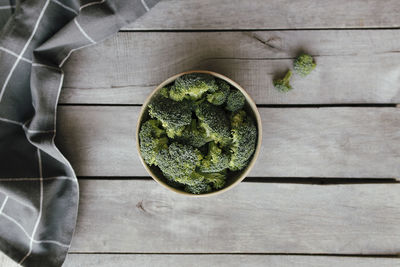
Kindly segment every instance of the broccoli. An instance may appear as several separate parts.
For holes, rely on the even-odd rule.
[[[224,146],[230,144],[230,129],[229,120],[226,115],[223,109],[217,106],[213,105],[205,101],[201,101],[196,104],[195,112],[200,122],[200,127],[204,128],[206,132],[208,137],[209,137],[216,142],[221,144]]]
[[[161,128],[161,123],[156,120],[149,120],[142,124],[139,134],[140,140],[140,150],[144,160],[147,164],[151,165],[156,164],[156,157],[160,150],[167,148],[168,140],[165,130]]]
[[[255,150],[256,143],[257,139],[257,130],[255,125],[252,119],[248,117],[245,111],[242,110],[235,114],[231,116],[232,135],[231,158],[229,165],[229,169],[233,171],[237,171],[242,169],[247,166],[248,163]]]
[[[253,120],[243,109],[246,102],[246,98],[241,91],[230,86],[227,82],[205,74],[189,74],[179,77],[174,83],[162,88],[148,105],[148,113],[151,118],[142,124],[139,132],[140,152],[146,164],[153,165],[161,171],[166,179],[166,183],[175,188],[194,194],[202,194],[221,189],[225,186],[230,171],[239,171],[246,167],[255,151],[257,139],[257,129]]]
[[[165,87],[164,87],[160,90],[159,94],[164,97],[167,98],[169,98],[169,88]]]
[[[196,149],[191,146],[174,142],[169,145],[168,149],[163,149],[157,153],[155,161],[156,161],[156,164],[164,174],[169,177],[173,177],[175,181],[186,184],[185,180],[187,180],[190,174],[194,171],[196,167],[200,165],[202,157],[201,153]],[[181,181],[176,179],[178,178],[183,180]]]
[[[192,121],[190,125],[186,126],[184,130],[182,131],[181,135],[176,137],[176,140],[182,143],[186,144],[199,148],[203,146],[212,140],[211,138],[207,137],[206,131],[202,127],[198,127],[198,123],[196,119],[192,119]]]
[[[292,88],[292,86],[290,84],[290,79],[292,75],[292,71],[290,69],[283,78],[284,79],[277,79],[273,80],[273,84],[275,88],[279,91],[283,92],[287,92],[291,90]]]
[[[193,100],[196,100],[202,97],[203,93],[208,92],[206,91],[214,92],[219,89],[214,77],[208,74],[199,74],[186,74],[179,77],[175,80],[175,84],[171,87],[169,95],[171,99],[177,101],[181,101],[185,98]]]
[[[226,104],[226,109],[232,112],[235,112],[241,109],[244,105],[246,101],[245,96],[237,89],[233,90],[231,90],[228,96]]]
[[[310,74],[312,70],[314,70],[316,66],[316,64],[311,56],[307,54],[301,54],[295,59],[293,64],[294,70],[296,73],[297,74],[303,77],[304,77]]]
[[[214,189],[221,189],[225,184],[226,180],[225,173],[209,173],[193,172],[190,177],[190,179],[191,183],[187,184],[185,187],[185,191],[194,194],[199,194],[208,193],[210,192]]]
[[[211,192],[212,190],[211,186],[203,180],[204,181],[200,181],[192,185],[186,185],[184,189],[186,192],[194,194],[202,194]]]
[[[228,83],[222,80],[219,80],[218,78],[217,83],[219,89],[216,91],[207,95],[207,101],[215,105],[220,105],[224,104],[228,97],[230,91],[230,87]]]
[[[230,156],[226,153],[224,153],[222,149],[218,147],[218,145],[214,142],[210,142],[208,146],[209,146],[208,154],[205,156],[201,162],[200,167],[199,166],[200,171],[207,173],[214,172],[219,172],[228,168],[230,160]]]
[[[192,115],[192,111],[191,104],[187,100],[179,102],[176,102],[168,98],[166,98],[161,95],[157,95],[149,104],[149,114],[152,118],[156,118],[161,121],[162,125],[166,130],[168,137],[172,138],[176,135],[180,135],[184,128],[191,123]]]

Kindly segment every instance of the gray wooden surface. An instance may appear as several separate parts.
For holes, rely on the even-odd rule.
[[[398,15],[400,8],[397,0],[339,0],[331,1],[309,0],[283,0],[277,1],[269,0],[168,0],[158,4],[150,14],[140,19],[125,29],[140,29],[144,30],[165,29],[279,29],[330,28],[357,28],[400,27],[400,19]]]
[[[105,267],[114,266],[123,267],[142,266],[163,267],[167,266],[182,267],[208,267],[212,266],[225,267],[242,267],[246,266],[255,267],[263,267],[267,266],[272,267],[327,267],[331,266],[352,267],[369,267],[373,266],[386,267],[396,267],[400,266],[400,260],[387,258],[335,257],[324,257],[318,256],[314,257],[296,256],[278,256],[256,255],[102,255],[80,255],[74,254],[68,256],[65,267]]]
[[[293,104],[400,103],[400,57],[398,41],[400,37],[400,31],[396,30],[345,30],[317,31],[192,32],[124,32],[98,46],[85,49],[72,55],[65,68],[67,73],[60,101],[62,103],[142,104],[154,87],[170,76],[189,69],[209,69],[226,75],[243,86],[255,100],[257,104]],[[296,89],[286,95],[276,91],[272,85],[272,79],[286,70],[293,62],[292,58],[301,50],[307,51],[315,56],[318,67],[307,79],[300,79],[295,76],[292,83]]]
[[[400,178],[400,109],[396,108],[357,107],[297,108],[259,108],[262,119],[264,137],[258,161],[248,176],[255,177],[326,177],[349,178]],[[136,150],[135,129],[140,107],[78,106],[64,106],[59,108],[59,121],[56,141],[69,160],[79,176],[148,176],[140,161]]]
[[[80,212],[75,236],[70,252],[159,253],[282,253],[345,254],[374,254],[391,255],[400,252],[400,209],[399,184],[353,184],[320,186],[316,185],[264,183],[247,182],[219,196],[206,198],[191,198],[171,193],[158,185],[152,180],[111,180],[81,181]]]
[[[72,247],[65,266],[304,266],[400,266],[400,132],[400,29],[400,6],[397,0],[344,0],[330,1],[308,0],[250,0],[164,0],[146,15],[104,43],[74,53],[65,66],[65,81],[58,114],[57,143],[75,168],[80,180],[81,197],[78,223]],[[150,179],[138,160],[134,134],[139,109],[145,98],[161,81],[178,72],[199,68],[213,70],[229,76],[243,86],[258,103],[263,123],[263,145],[259,159],[248,179],[231,191],[215,197],[199,199],[186,198],[167,191]],[[293,58],[301,51],[312,53],[319,66],[307,79],[293,78],[293,92],[282,94],[272,88],[271,79],[291,66]],[[0,266],[17,266],[0,255]]]
[[[140,266],[163,267],[167,266],[182,267],[192,266],[193,267],[207,267],[211,266],[226,267],[242,267],[246,266],[255,267],[263,267],[267,266],[272,267],[328,267],[332,266],[353,267],[369,267],[373,266],[386,267],[396,267],[400,266],[400,259],[390,258],[345,257],[331,256],[315,256],[311,257],[307,256],[269,255],[206,255],[202,254],[198,255],[188,254],[190,255],[146,254],[69,254],[63,267],[108,267],[112,266],[125,267]],[[19,266],[0,252],[0,266],[5,267],[14,267]]]

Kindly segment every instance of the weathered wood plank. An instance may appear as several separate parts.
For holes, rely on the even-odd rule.
[[[231,190],[217,197],[201,198],[190,198],[170,192],[151,180],[81,180],[80,211],[71,252],[180,253],[304,253],[351,254],[398,254],[400,250],[400,205],[399,184],[317,185],[258,183],[243,183]]]
[[[263,141],[259,158],[249,176],[256,177],[327,177],[382,178],[398,178],[400,174],[400,132],[398,126],[400,122],[400,108],[291,108],[287,109],[275,108],[259,108],[262,119],[263,129]],[[71,162],[79,176],[148,176],[139,160],[135,143],[135,128],[140,107],[132,107],[60,106],[59,111],[57,143]]]
[[[15,267],[20,266],[0,251],[0,266],[5,267]]]
[[[271,266],[290,267],[295,265],[301,267],[322,267],[326,266],[361,267],[379,266],[382,267],[391,267],[400,266],[400,259],[392,258],[352,257],[340,257],[334,256],[330,257],[314,256],[287,256],[265,255],[207,255],[203,254],[199,255],[175,255],[135,254],[128,255],[98,254],[69,254],[63,266],[66,267],[107,267],[112,266],[125,267],[137,266],[150,267],[163,267],[168,266],[185,267],[189,266],[204,267],[210,266],[227,267],[238,267],[247,266],[258,267]],[[19,265],[0,252],[0,266],[5,267],[17,267]]]
[[[115,37],[97,46],[76,52],[65,66],[66,77],[60,103],[83,103],[142,104],[147,96],[160,82],[177,73],[191,69],[208,69],[227,75],[242,85],[259,104],[321,104],[344,103],[400,103],[400,57],[398,41],[400,37],[400,31],[396,30],[368,31],[283,31],[261,32],[167,32],[163,33],[157,32],[120,33]],[[273,88],[272,79],[278,75],[284,73],[300,50],[306,50],[314,55],[318,65],[317,70],[304,80],[294,76],[292,84],[296,89],[284,95]]]
[[[163,267],[167,266],[182,267],[192,266],[201,267],[215,266],[222,267],[241,267],[245,266],[258,267],[263,267],[267,266],[274,267],[290,267],[294,266],[303,267],[329,267],[333,266],[352,267],[368,267],[372,266],[389,267],[393,267],[400,266],[400,259],[390,258],[343,257],[299,256],[258,255],[153,255],[115,255],[99,254],[95,255],[91,254],[69,254],[64,266],[67,267],[107,267],[111,266],[126,267],[137,266],[150,267]]]
[[[350,1],[342,0],[331,1],[303,0],[292,1],[288,0],[275,1],[255,0],[250,1],[232,0],[204,0],[200,1],[192,0],[170,0],[161,2],[146,15],[125,29],[289,29],[312,28],[353,28],[376,27],[400,27],[400,19],[398,15],[400,8],[396,0],[377,1],[373,0],[354,0]]]

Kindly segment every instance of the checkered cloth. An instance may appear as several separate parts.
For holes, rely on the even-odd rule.
[[[0,34],[0,249],[17,262],[25,266],[61,266],[69,249],[76,222],[79,192],[76,176],[71,166],[54,144],[56,117],[56,108],[63,81],[62,67],[73,51],[95,44],[116,32],[124,25],[136,19],[155,5],[158,0],[34,0],[20,1],[0,0],[0,23],[5,24]]]

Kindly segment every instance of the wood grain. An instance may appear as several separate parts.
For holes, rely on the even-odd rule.
[[[162,255],[150,254],[126,254],[122,255],[108,254],[69,254],[63,266],[66,267],[107,267],[111,266],[126,267],[136,266],[151,267],[163,267],[167,266],[182,267],[192,266],[201,267],[215,266],[222,267],[239,267],[246,266],[259,267],[270,266],[289,267],[293,266],[304,267],[328,267],[332,266],[355,267],[367,267],[371,266],[390,267],[400,266],[400,259],[392,258],[382,258],[326,256],[289,256],[267,255],[208,255],[204,254],[198,255],[170,255],[166,254]],[[5,267],[17,267],[19,265],[0,252],[0,266]]]
[[[86,254],[69,254],[64,266],[67,267],[106,267],[112,266],[125,267],[137,266],[148,267],[164,267],[168,266],[181,267],[193,266],[198,267],[207,267],[211,266],[224,267],[241,267],[245,266],[258,267],[263,267],[267,266],[274,267],[290,267],[294,266],[301,267],[329,267],[333,266],[352,267],[368,267],[372,266],[389,267],[393,267],[400,266],[400,259],[390,258],[373,258],[351,257],[332,257],[310,256],[286,256],[264,255],[148,255],[116,255],[98,254],[94,255]]]
[[[287,0],[276,1],[270,0],[253,0],[249,1],[233,0],[171,0],[162,1],[147,14],[125,29],[133,30],[138,29],[142,30],[167,29],[283,29],[326,28],[399,27],[400,19],[398,15],[400,8],[396,0],[377,1],[373,0],[354,0],[350,1],[344,0],[329,1],[307,0],[299,0],[295,1]]]
[[[400,174],[400,132],[398,128],[400,124],[400,109],[392,108],[259,108],[262,119],[263,129],[263,142],[259,157],[249,176],[254,177],[336,177],[359,178],[398,178]],[[58,130],[57,141],[61,150],[71,162],[78,176],[148,176],[139,160],[135,144],[135,128],[140,107],[76,106],[60,106],[58,114]]]
[[[256,183],[242,183],[235,188],[217,197],[201,198],[190,198],[170,192],[151,180],[80,180],[80,210],[71,252],[171,253],[296,253],[359,254],[398,254],[400,250],[400,205],[399,184],[381,184],[333,185],[328,186],[292,184]]]
[[[120,33],[115,37],[99,45],[76,52],[72,55],[65,67],[65,82],[59,103],[124,104],[142,104],[145,99],[156,86],[167,78],[180,72],[192,69],[206,69],[225,74],[243,86],[255,100],[257,104],[316,104],[371,103],[400,103],[400,57],[398,41],[400,37],[400,31],[396,30],[368,31],[282,31],[260,32],[150,32]],[[273,78],[282,75],[292,64],[293,59],[300,51],[305,51],[313,54],[318,65],[317,69],[305,79],[295,76],[292,82],[294,90],[286,94],[276,91],[272,84]]]
[[[2,252],[0,250],[0,266],[5,267],[15,267],[19,266],[19,265],[8,257]]]

